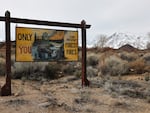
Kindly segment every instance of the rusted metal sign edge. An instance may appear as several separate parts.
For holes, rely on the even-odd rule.
[[[81,24],[71,23],[59,22],[45,21],[31,19],[27,19],[17,18],[10,18],[10,22],[15,23],[19,23],[30,24],[39,25],[54,26],[65,27],[78,28],[82,28]],[[5,17],[1,17],[0,15],[0,21],[5,21]],[[92,26],[90,25],[86,25],[85,28],[89,28]]]

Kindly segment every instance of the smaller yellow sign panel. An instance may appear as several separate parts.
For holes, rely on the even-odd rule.
[[[60,30],[42,29],[32,28],[16,27],[16,61],[77,61],[78,59],[78,32],[76,31],[68,31]]]
[[[76,32],[67,32],[64,37],[64,49],[65,51],[64,52],[66,59],[71,60],[78,60],[78,33]]]

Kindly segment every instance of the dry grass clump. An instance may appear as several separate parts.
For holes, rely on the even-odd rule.
[[[61,67],[62,67],[59,63],[49,62],[51,63],[43,62],[15,62],[12,68],[12,78],[19,79],[24,78],[34,80],[41,80],[42,78],[53,79],[57,78],[59,76],[59,72],[61,72]]]
[[[98,75],[98,69],[91,66],[88,66],[87,69],[87,76],[90,77],[94,77]]]
[[[81,78],[82,70],[82,66],[81,62],[66,62],[62,64],[62,69],[61,70],[64,75],[70,75],[68,76],[73,75],[78,79],[79,78]]]
[[[102,75],[108,75],[106,74],[114,76],[116,75],[133,74],[141,74],[146,72],[150,72],[150,55],[149,53],[145,53],[141,52],[139,53],[133,52],[129,53],[124,51],[120,53],[116,53],[114,52],[113,54],[109,52],[108,53],[104,52],[106,53],[101,53],[99,57],[99,66],[97,66],[97,67],[99,71]]]
[[[78,70],[74,72],[74,74],[77,78],[81,78],[82,72],[81,70]]]
[[[28,79],[32,77],[40,74],[44,72],[45,66],[48,64],[45,62],[15,62],[13,66],[12,64],[12,78],[19,79],[23,78],[21,77],[26,77]]]
[[[143,57],[143,58],[148,66],[149,64],[150,66],[150,53],[146,53]]]
[[[26,100],[22,99],[15,99],[13,100],[9,100],[4,103],[5,104],[8,106],[10,106],[10,105],[14,107],[20,106],[26,104],[30,103]]]
[[[132,52],[132,53],[123,52],[120,54],[120,58],[123,60],[125,60],[129,62],[135,61],[138,57],[138,55]]]
[[[45,75],[45,77],[49,79],[53,79],[58,78],[59,74],[60,70],[61,72],[61,68],[62,66],[58,63],[47,63],[49,64],[45,66],[45,71],[44,69]]]
[[[106,91],[108,91],[111,95],[112,93],[112,97],[115,93],[115,95],[122,95],[134,98],[147,99],[150,97],[150,92],[149,92],[150,90],[148,88],[144,88],[142,91],[141,88],[143,88],[143,85],[139,84],[139,83],[134,81],[120,80],[112,80],[110,81],[106,81],[104,85]]]
[[[145,81],[150,81],[150,76],[148,75],[146,76],[145,77]]]
[[[0,53],[0,57],[3,58],[5,58],[5,54],[4,53]]]
[[[60,65],[60,63],[50,62],[51,63],[45,62],[15,62],[15,57],[13,54],[11,58],[12,70],[12,78],[17,79],[26,78],[24,79],[38,80],[42,79],[44,77],[50,79],[58,78],[56,77],[60,74],[57,73],[61,72],[61,70],[63,66]]]
[[[141,74],[145,72],[145,69],[144,71],[146,64],[145,66],[145,61],[142,59],[138,59],[134,61],[129,63],[130,68],[132,71],[132,73],[137,74]]]
[[[103,64],[101,63],[99,67],[100,67],[100,70],[103,75],[109,74],[110,75],[114,76],[119,75],[126,74],[130,71],[129,70],[128,62],[123,60],[118,57],[114,55],[106,58],[105,59],[104,61]]]
[[[64,63],[62,67],[63,74],[64,73],[68,75],[69,73],[69,75],[73,75],[74,73],[75,72],[79,69],[81,69],[81,65],[79,63],[71,62],[66,62],[68,63]]]
[[[99,62],[99,56],[97,54],[91,53],[89,55],[88,53],[87,60],[87,65],[90,66],[96,66]]]

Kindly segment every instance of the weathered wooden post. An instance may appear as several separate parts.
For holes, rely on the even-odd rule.
[[[85,86],[89,86],[89,82],[87,78],[86,67],[86,23],[83,19],[81,22],[81,27],[82,41],[82,87]]]
[[[6,35],[5,33],[6,39],[6,82],[2,88],[1,89],[1,96],[7,96],[11,95],[11,47],[10,32],[10,13],[11,12],[7,11],[5,13],[5,31]]]

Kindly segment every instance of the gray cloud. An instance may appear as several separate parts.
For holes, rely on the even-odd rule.
[[[23,0],[5,0],[1,2],[0,7],[0,14],[2,17],[7,9],[11,12],[11,16],[15,17],[28,18],[47,20],[52,21],[71,22],[80,23],[82,19],[86,19],[87,23],[92,25],[91,29],[89,30],[88,31],[87,35],[89,43],[93,39],[99,34],[104,34],[109,35],[114,33],[115,32],[128,32],[140,34],[146,34],[150,29],[150,14],[149,16],[150,9],[149,4],[150,6],[150,0]],[[1,27],[0,26],[0,33],[1,35],[0,40],[3,39],[4,41],[4,30],[2,27],[4,27],[3,23],[0,23]],[[13,37],[15,36],[14,33],[15,29],[12,32]],[[14,28],[15,24],[11,26]]]

